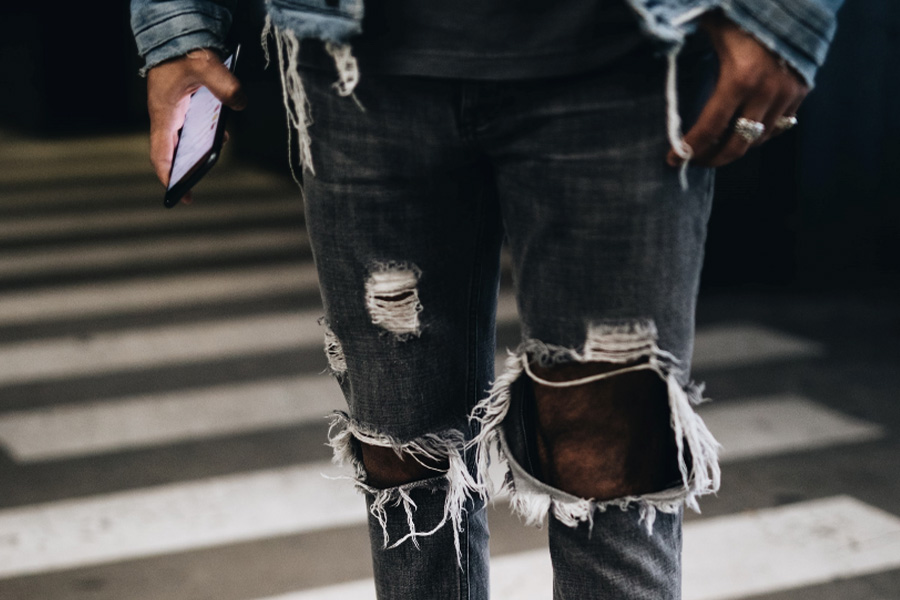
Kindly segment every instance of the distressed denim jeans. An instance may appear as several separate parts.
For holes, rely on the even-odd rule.
[[[681,510],[718,486],[717,445],[693,409],[701,390],[689,380],[695,304],[712,192],[712,171],[688,167],[686,188],[679,184],[679,171],[666,165],[666,60],[645,47],[610,67],[575,76],[517,81],[478,81],[362,74],[353,99],[333,92],[334,72],[306,69],[301,74],[312,121],[309,131],[314,172],[305,178],[306,219],[322,289],[326,348],[331,370],[345,394],[348,410],[335,416],[330,439],[338,457],[352,464],[368,507],[376,586],[379,599],[488,599],[488,537],[485,503],[491,492],[486,474],[491,448],[510,466],[505,486],[512,506],[529,522],[548,519],[555,599],[667,600],[680,598]],[[528,461],[529,364],[603,361],[652,369],[665,383],[682,480],[651,494],[599,502],[550,487],[533,474]],[[359,444],[387,447],[428,464],[441,460],[446,468],[433,477],[391,488],[376,488],[368,483]],[[510,355],[506,371],[494,379],[495,327],[503,240],[508,244],[522,330],[522,345]],[[685,52],[680,69],[681,111],[689,123],[706,94],[711,63],[705,54]]]

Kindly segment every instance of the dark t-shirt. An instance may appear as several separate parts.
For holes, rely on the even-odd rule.
[[[643,42],[636,16],[623,0],[366,0],[362,34],[350,42],[362,71],[408,75],[478,79],[515,79],[573,74],[602,66],[628,53]],[[301,62],[311,66],[334,64],[324,53],[321,43],[309,40],[302,45]]]

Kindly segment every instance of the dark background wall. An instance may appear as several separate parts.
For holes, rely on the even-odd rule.
[[[818,76],[816,87],[799,112],[800,126],[720,172],[707,256],[706,285],[729,285],[750,282],[771,285],[789,284],[805,287],[847,287],[895,284],[900,273],[900,4],[894,0],[848,0],[840,12],[838,31],[826,64]]]
[[[134,77],[139,64],[128,27],[128,2],[121,0],[101,0],[97,2],[39,3],[3,2],[0,10],[0,125],[46,136],[116,130],[142,123],[145,111],[141,82]]]
[[[825,68],[820,72],[817,88],[800,110],[800,126],[718,173],[717,197],[711,224],[704,281],[706,288],[745,286],[820,288],[893,285],[900,281],[900,75],[900,4],[894,0],[850,0],[841,11],[838,33]],[[103,0],[66,6],[5,3],[0,12],[0,128],[44,136],[62,136],[147,128],[144,81],[135,74],[140,65],[128,25],[128,3],[122,0]],[[254,107],[235,119],[235,143],[239,156],[286,172],[284,123],[275,69],[264,71],[257,37],[262,18],[258,3],[244,2],[236,19],[234,37],[244,42],[240,72]]]

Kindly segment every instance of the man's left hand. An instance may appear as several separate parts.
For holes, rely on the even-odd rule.
[[[809,90],[802,79],[780,59],[751,36],[719,13],[711,13],[702,18],[701,27],[709,36],[719,59],[719,78],[714,91],[693,127],[684,136],[684,141],[692,150],[692,161],[702,166],[719,167],[742,157],[751,146],[758,145],[782,131],[776,124],[779,117],[793,117]],[[764,132],[754,141],[737,133],[734,126],[739,117],[763,124]],[[671,149],[666,160],[672,166],[679,166],[684,161]]]

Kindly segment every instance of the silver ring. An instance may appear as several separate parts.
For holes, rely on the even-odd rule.
[[[797,125],[798,121],[797,117],[793,115],[789,116],[782,116],[777,119],[775,123],[775,127],[785,131]]]
[[[748,142],[752,143],[759,139],[765,132],[765,126],[763,123],[742,117],[736,120],[734,127],[734,132]]]

